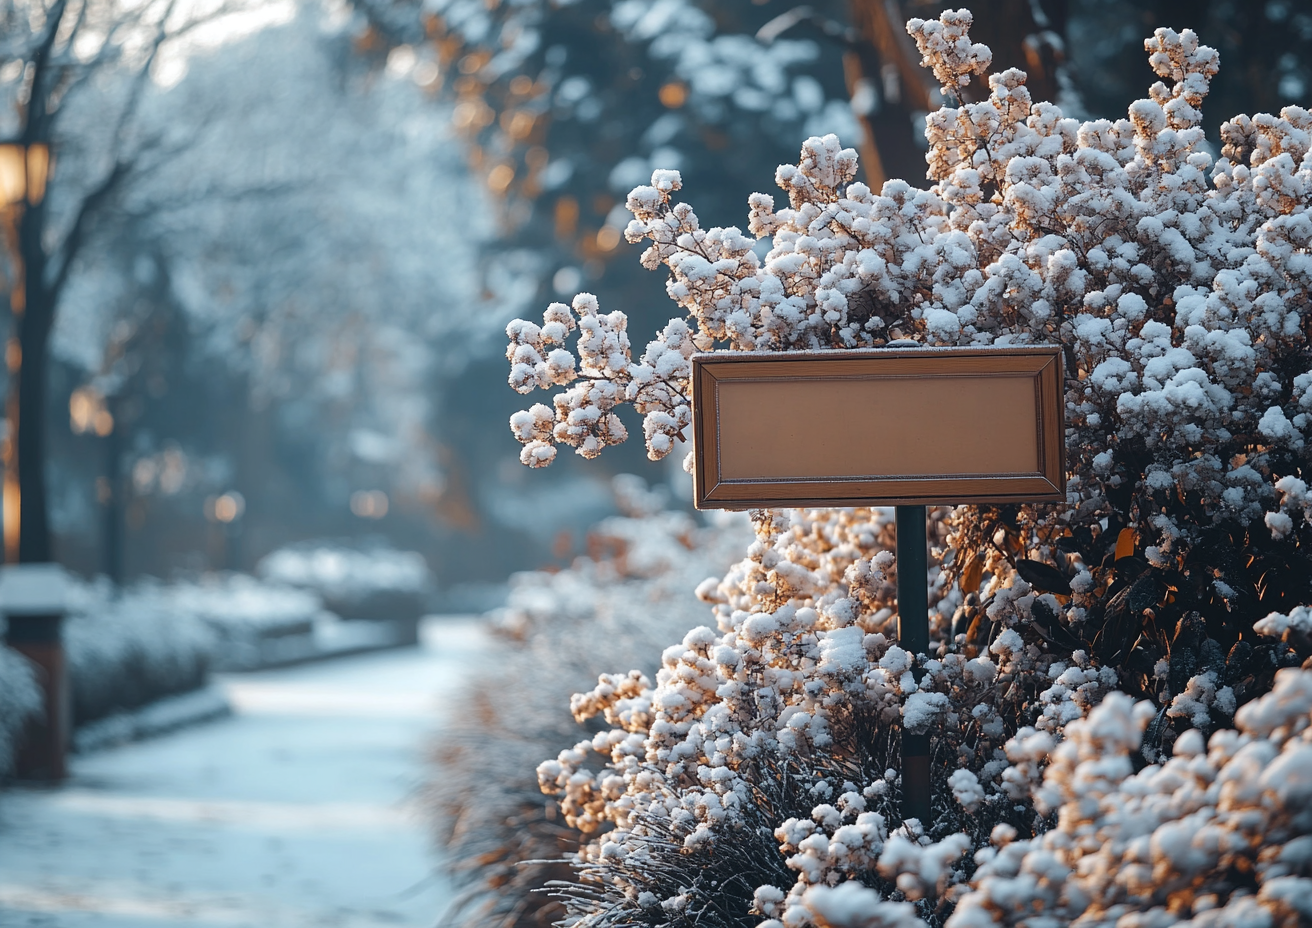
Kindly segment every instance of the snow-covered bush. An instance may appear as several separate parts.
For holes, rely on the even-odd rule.
[[[831,137],[808,139],[798,164],[778,168],[788,207],[754,194],[747,228],[702,228],[670,170],[630,193],[629,241],[649,241],[643,265],[669,267],[668,293],[683,310],[634,361],[623,312],[604,313],[589,293],[508,327],[512,387],[564,389],[510,420],[526,465],[547,466],[562,443],[591,458],[627,436],[615,410],[628,403],[640,413],[650,457],[663,458],[688,426],[690,358],[694,351],[877,347],[901,338],[934,345],[1061,344],[1066,353],[1067,503],[935,511],[930,653],[910,655],[895,642],[894,557],[888,516],[868,509],[754,512],[757,541],[722,581],[699,587],[716,618],[664,652],[657,676],[606,677],[571,703],[577,718],[603,717],[610,727],[538,767],[543,790],[558,797],[567,823],[594,837],[579,854],[580,881],[565,893],[572,925],[659,924],[814,926],[1017,923],[1032,916],[1050,925],[1296,924],[1310,822],[1298,810],[1308,705],[1271,728],[1252,721],[1311,685],[1312,670],[1291,670],[1312,656],[1307,608],[1312,601],[1312,344],[1312,115],[1297,106],[1224,123],[1219,158],[1208,150],[1198,111],[1219,60],[1191,31],[1158,30],[1145,44],[1159,81],[1123,120],[1079,122],[1029,97],[1021,70],[992,74],[977,93],[991,53],[969,39],[966,10],[907,27],[952,102],[927,118],[930,191],[892,180],[878,193],[855,181],[856,155]],[[931,823],[901,820],[898,729],[932,735],[934,811]],[[1239,770],[1282,772],[1240,800]]]
[[[417,552],[378,548],[364,550],[332,545],[315,545],[279,549],[264,558],[257,567],[261,576],[275,583],[312,590],[322,597],[329,609],[345,618],[418,618],[426,610],[433,583],[431,573],[423,557]]]
[[[75,726],[204,686],[210,670],[250,669],[281,660],[311,655],[318,650],[315,630],[334,620],[316,593],[239,574],[217,574],[196,580],[165,583],[145,580],[116,593],[106,582],[72,584],[69,615],[63,628]],[[0,768],[3,764],[4,740],[20,727],[25,696],[32,685],[30,674],[11,652],[0,651],[0,729]]]
[[[176,609],[153,587],[131,590],[114,599],[104,585],[79,588],[75,607],[63,626],[72,702],[73,722],[77,725],[140,706],[158,698],[202,687],[215,654],[216,638],[209,625],[194,614]]]
[[[167,584],[141,584],[129,593],[129,601],[153,604],[155,608],[201,620],[214,636],[213,667],[223,670],[253,669],[278,660],[312,653],[314,628],[323,620],[333,618],[326,615],[323,602],[315,592],[238,573],[206,574],[195,581],[179,581]]]
[[[37,684],[32,665],[17,652],[0,644],[0,781],[12,773],[19,741],[28,721],[39,715],[42,705],[42,696]]]
[[[1143,732],[1158,709],[1115,692],[1087,716],[1070,723],[1035,794],[1041,808],[1054,814],[1055,827],[1033,840],[1011,842],[1011,833],[999,834],[994,846],[975,855],[980,866],[949,924],[950,928],[1022,924],[1022,918],[1077,925],[1299,926],[1312,920],[1312,672],[1287,668],[1277,674],[1273,691],[1243,706],[1236,714],[1236,729],[1217,730],[1209,739],[1196,729],[1179,736],[1171,759],[1135,770]]]
[[[580,729],[564,710],[573,692],[593,686],[599,674],[621,667],[653,665],[662,645],[699,622],[703,609],[692,590],[708,571],[724,570],[751,536],[744,519],[733,517],[699,528],[687,513],[661,509],[660,495],[629,475],[620,475],[613,486],[623,516],[605,520],[590,539],[591,555],[556,573],[528,573],[515,576],[507,606],[493,615],[502,645],[492,667],[472,688],[473,704],[447,724],[434,756],[439,770],[428,792],[458,880],[466,890],[452,921],[468,928],[548,924],[561,913],[558,903],[537,890],[550,880],[570,878],[569,864],[557,861],[578,850],[580,835],[560,822],[554,802],[544,802],[533,771],[538,761],[577,741]]]
[[[313,592],[259,579],[241,573],[210,573],[195,580],[160,584],[144,583],[132,591],[136,596],[156,598],[179,611],[194,615],[213,627],[222,638],[233,638],[248,634],[289,634],[309,631],[323,608],[321,600]]]

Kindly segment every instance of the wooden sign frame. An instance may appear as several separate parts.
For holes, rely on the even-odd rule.
[[[1060,346],[1041,347],[868,349],[809,352],[718,352],[693,355],[692,392],[696,508],[713,509],[1032,502],[1065,501],[1063,364]]]

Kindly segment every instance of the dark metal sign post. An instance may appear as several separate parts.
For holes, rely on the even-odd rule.
[[[922,505],[896,506],[896,551],[898,618],[898,638],[901,646],[913,655],[927,653],[929,646],[927,557],[927,507]],[[901,740],[903,813],[905,818],[917,818],[928,831],[931,809],[930,772],[929,766],[930,746],[928,734],[911,734],[903,732]],[[918,666],[914,672],[918,683],[922,674]]]
[[[1065,500],[1063,372],[1060,347],[1010,348],[903,348],[789,353],[723,352],[694,355],[692,381],[695,504],[699,509],[896,506],[898,641],[913,657],[929,653],[926,506]],[[928,828],[931,811],[930,735],[902,733],[902,812]]]

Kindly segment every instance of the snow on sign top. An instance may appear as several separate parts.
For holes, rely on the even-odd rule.
[[[58,615],[64,612],[68,603],[68,576],[60,565],[53,563],[24,563],[0,565],[0,614],[11,616],[35,616]]]
[[[812,506],[901,505],[1065,501],[1062,354],[1054,347],[872,349],[777,353],[727,351],[693,355],[693,427],[695,446],[695,502],[699,509]]]

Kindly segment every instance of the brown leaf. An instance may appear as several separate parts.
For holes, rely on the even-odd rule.
[[[982,579],[984,567],[984,559],[977,553],[967,563],[961,575],[961,588],[964,594],[978,592]]]
[[[1016,562],[1016,569],[1024,580],[1036,588],[1048,592],[1063,594],[1069,594],[1071,589],[1068,579],[1056,568],[1043,562],[1027,559],[1023,559]]]
[[[1118,534],[1115,553],[1115,560],[1119,560],[1125,557],[1133,555],[1135,552],[1138,540],[1136,531],[1132,528],[1127,527],[1121,530]]]

